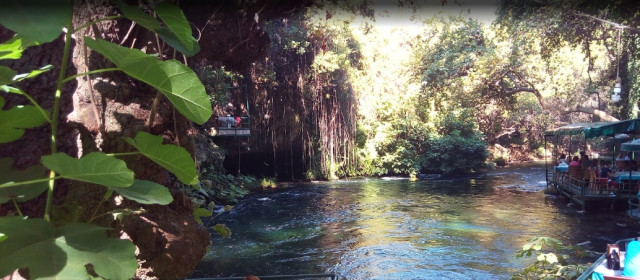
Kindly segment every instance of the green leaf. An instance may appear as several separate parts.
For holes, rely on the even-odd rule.
[[[4,106],[5,103],[4,98],[0,97],[0,143],[7,143],[19,139],[24,133],[24,129],[37,127],[47,122],[37,107],[28,105],[19,105],[7,110],[1,110]]]
[[[20,217],[4,217],[0,219],[0,231],[7,236],[6,240],[0,244],[0,263],[0,275],[8,275],[16,269],[28,266],[31,278],[50,277],[55,275],[60,272],[67,261],[67,257],[64,251],[55,245],[55,241],[51,239],[55,238],[55,228],[49,223],[41,219],[28,219]]]
[[[56,172],[65,178],[97,184],[105,186],[127,187],[133,184],[134,180],[134,172],[127,168],[125,161],[109,156],[101,152],[94,152],[86,155],[79,159],[71,157],[63,153],[58,153],[42,157],[42,163],[48,168]]]
[[[23,80],[26,79],[33,78],[54,68],[53,67],[52,65],[47,65],[40,68],[27,73],[20,74],[15,76],[13,79],[14,82],[18,82]]]
[[[2,3],[2,9],[0,9],[0,24],[7,28],[12,30],[26,38],[41,43],[51,42],[57,38],[62,32],[63,27],[67,24],[72,15],[72,8],[71,1],[65,0],[49,0],[45,2],[33,0],[28,1],[22,0],[4,0]]]
[[[157,19],[141,10],[140,8],[135,6],[127,5],[122,1],[118,1],[118,7],[121,11],[125,17],[133,21],[147,29],[154,32],[161,29],[162,25],[158,21]]]
[[[31,46],[38,45],[38,43],[32,40],[27,39],[22,37],[19,33],[10,39],[1,44],[0,45],[0,59],[20,59],[24,50]]]
[[[155,6],[154,10],[167,26],[168,27],[158,31],[159,36],[168,44],[180,52],[188,56],[192,56],[199,52],[200,48],[196,39],[192,35],[192,30],[190,25],[182,11],[179,7],[168,2],[163,2]]]
[[[553,264],[558,262],[558,260],[557,256],[553,253],[545,253],[547,254],[542,254],[538,255],[537,260],[539,261],[543,261]]]
[[[154,87],[164,94],[172,103],[179,112],[190,120],[197,123],[202,124],[208,120],[212,114],[212,109],[210,101],[203,85],[195,73],[190,68],[175,60],[161,61],[138,50],[126,48],[100,39],[95,40],[85,36],[85,43],[92,49],[98,52],[114,63],[117,67],[128,75],[134,78]]]
[[[0,275],[7,275],[19,268],[28,268],[31,279],[43,278],[68,279],[88,278],[85,265],[91,264],[98,275],[108,279],[128,279],[134,276],[137,265],[135,254],[135,247],[131,241],[107,237],[106,228],[99,227],[91,224],[70,224],[56,228],[50,223],[41,219],[24,219],[17,217],[5,217],[0,219],[0,232],[6,235],[6,240],[0,244]]]
[[[171,172],[183,183],[189,185],[193,185],[198,183],[198,176],[194,161],[189,153],[182,147],[170,144],[162,145],[163,137],[154,135],[142,131],[137,133],[135,139],[128,138],[124,139],[129,143],[134,146],[145,156]]]
[[[154,182],[142,180],[135,180],[133,184],[127,188],[118,188],[112,187],[113,190],[118,193],[124,197],[135,201],[142,204],[155,204],[166,205],[173,201],[173,198],[170,193],[167,187],[161,185]]]
[[[0,85],[0,90],[10,93],[22,95],[26,98],[30,100],[32,104],[34,104],[39,111],[42,116],[43,120],[44,118],[47,123],[50,123],[49,114],[48,112],[40,107],[35,100],[34,100],[25,92],[18,88],[10,86],[4,85]],[[2,104],[4,104],[4,100],[3,98],[0,102]],[[2,105],[0,105],[1,109]]]
[[[6,66],[0,65],[0,85],[7,85],[13,83],[13,78],[17,73],[16,71]]]
[[[136,215],[140,215],[146,212],[143,208],[141,208],[134,210],[126,208],[124,209],[117,209],[110,212],[113,218],[113,220],[117,220],[122,221],[122,219],[126,216]]]
[[[194,208],[193,212],[194,218],[198,224],[202,224],[201,216],[202,217],[209,217],[213,214],[212,213],[210,210],[203,208]]]
[[[161,25],[156,18],[144,12],[139,7],[124,5],[119,5],[120,10],[122,11],[124,16],[151,31],[157,33],[160,38],[169,45],[187,56],[192,56],[199,52],[200,49],[197,40],[193,37],[190,25],[180,8],[167,2],[163,2],[155,7],[155,11],[164,22],[166,27]]]
[[[23,170],[17,170],[12,168],[13,160],[12,158],[0,158],[0,204],[4,203],[12,199],[22,202],[32,199],[46,190],[47,190],[48,186],[47,182],[41,182],[25,185],[10,187],[2,187],[1,184],[12,182],[24,182],[32,180],[45,178],[47,169],[40,165],[35,165]]]
[[[216,231],[220,236],[224,238],[228,238],[230,237],[232,232],[231,231],[225,224],[217,224],[211,228]]]
[[[2,242],[7,239],[7,238],[6,234],[2,233],[0,233],[0,242]]]

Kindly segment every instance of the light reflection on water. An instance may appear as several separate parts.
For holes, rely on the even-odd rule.
[[[208,277],[318,273],[333,272],[347,279],[508,279],[510,275],[532,260],[514,259],[514,252],[534,236],[550,236],[571,244],[592,240],[595,250],[601,250],[605,243],[639,234],[636,227],[617,227],[610,215],[597,213],[579,214],[576,208],[567,207],[567,201],[536,192],[522,192],[499,188],[506,185],[537,185],[543,173],[538,165],[525,166],[523,173],[516,171],[506,172],[475,179],[443,180],[434,181],[380,180],[342,181],[303,185],[295,188],[247,197],[230,212],[221,215],[213,222],[226,224],[233,231],[232,238],[223,239],[213,234],[211,251],[203,260],[192,277]]]

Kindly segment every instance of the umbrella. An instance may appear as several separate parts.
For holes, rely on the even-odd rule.
[[[626,143],[622,143],[621,146],[621,150],[624,151],[628,151],[633,152],[640,151],[640,138],[639,138]]]
[[[628,134],[620,133],[621,134],[616,134],[614,138],[617,140],[623,140],[625,141],[631,138]]]

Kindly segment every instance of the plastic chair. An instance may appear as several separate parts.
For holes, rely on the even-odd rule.
[[[605,178],[597,177],[596,172],[593,170],[589,169],[589,175],[590,179],[589,184],[589,194],[602,194],[603,192],[607,194],[609,193],[609,187],[608,178]]]

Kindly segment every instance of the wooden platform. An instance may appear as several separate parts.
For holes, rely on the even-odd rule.
[[[209,131],[209,135],[212,136],[250,136],[250,129],[248,128],[233,128],[221,127],[219,128],[213,128]]]
[[[621,185],[619,189],[608,192],[606,190],[589,187],[588,182],[568,177],[567,173],[551,171],[547,171],[547,187],[555,189],[557,193],[562,194],[576,203],[582,205],[582,210],[586,209],[587,204],[591,205],[594,204],[607,205],[613,207],[614,203],[628,205],[628,202],[633,199],[637,199],[638,189],[628,187]]]

